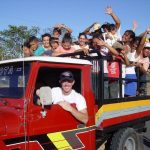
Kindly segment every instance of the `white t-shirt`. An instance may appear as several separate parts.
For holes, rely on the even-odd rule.
[[[56,104],[61,101],[65,101],[67,102],[76,104],[77,110],[81,111],[82,110],[86,108],[87,108],[85,99],[82,95],[78,93],[74,90],[72,89],[71,93],[68,95],[63,95],[62,90],[60,87],[56,87],[52,88],[52,100],[53,104]]]
[[[127,54],[127,58],[128,56],[129,61],[135,62],[136,58],[136,51],[132,52],[128,52]],[[127,66],[126,69],[126,74],[136,74],[135,70],[135,66]]]
[[[116,33],[116,34],[113,35],[110,33],[108,33],[105,32],[102,34],[105,42],[109,45],[111,46],[116,42],[121,40],[121,37],[120,28],[119,28]],[[108,35],[109,34],[109,35],[111,38],[112,39],[106,38],[107,33]]]

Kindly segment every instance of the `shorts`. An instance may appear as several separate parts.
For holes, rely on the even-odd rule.
[[[136,96],[137,90],[137,82],[131,81],[132,80],[128,81],[126,80],[125,83],[125,95],[132,96]],[[125,80],[126,79],[133,79],[137,79],[136,74],[126,74]]]

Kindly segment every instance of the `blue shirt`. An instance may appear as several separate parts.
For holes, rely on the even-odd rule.
[[[36,56],[40,56],[45,50],[42,46],[39,46],[34,52],[35,57]]]

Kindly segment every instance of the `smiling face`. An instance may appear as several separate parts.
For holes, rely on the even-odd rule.
[[[37,40],[32,40],[34,41],[30,42],[30,49],[31,51],[35,51],[38,47],[39,43]]]
[[[74,80],[63,80],[65,81],[61,81],[61,85],[63,94],[66,95],[70,94],[73,86],[75,82]]]
[[[70,50],[71,48],[71,43],[69,42],[64,42],[63,41],[62,46],[65,50]]]
[[[83,35],[82,34],[79,38],[79,45],[82,46],[86,45],[86,37]]]
[[[132,43],[131,48],[131,49],[136,50],[138,47],[140,43],[140,40],[136,40]]]
[[[31,55],[30,48],[26,47],[27,46],[23,46],[23,48],[24,56],[27,57]]]
[[[101,48],[98,44],[98,40],[100,39],[96,38],[93,38],[92,41],[92,45],[94,49],[100,49]]]
[[[146,46],[143,50],[143,56],[144,58],[149,56],[150,54],[150,48],[146,48]]]
[[[44,48],[49,48],[50,46],[50,37],[46,36],[44,37],[43,37],[42,41]]]
[[[131,40],[130,37],[130,33],[129,32],[125,32],[122,37],[122,41],[125,42],[129,42]]]

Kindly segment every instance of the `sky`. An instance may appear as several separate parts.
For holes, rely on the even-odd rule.
[[[113,10],[120,19],[121,21],[121,33],[123,34],[126,29],[132,29],[132,23],[135,19],[138,23],[138,27],[136,33],[138,34],[146,30],[150,25],[149,12],[150,4],[150,0],[1,0],[0,7],[1,5],[0,12],[0,20],[1,24],[0,26],[0,30],[8,29],[8,25],[15,25],[17,26],[24,25],[29,27],[36,26],[40,27],[41,31],[40,34],[43,34],[46,30],[48,28],[52,27],[57,24],[61,23],[65,24],[73,30],[72,36],[78,37],[78,33],[82,32],[86,28],[95,22],[100,22],[98,23],[102,24],[106,22],[114,23],[111,17],[105,13],[105,8],[108,6],[112,6]]]

